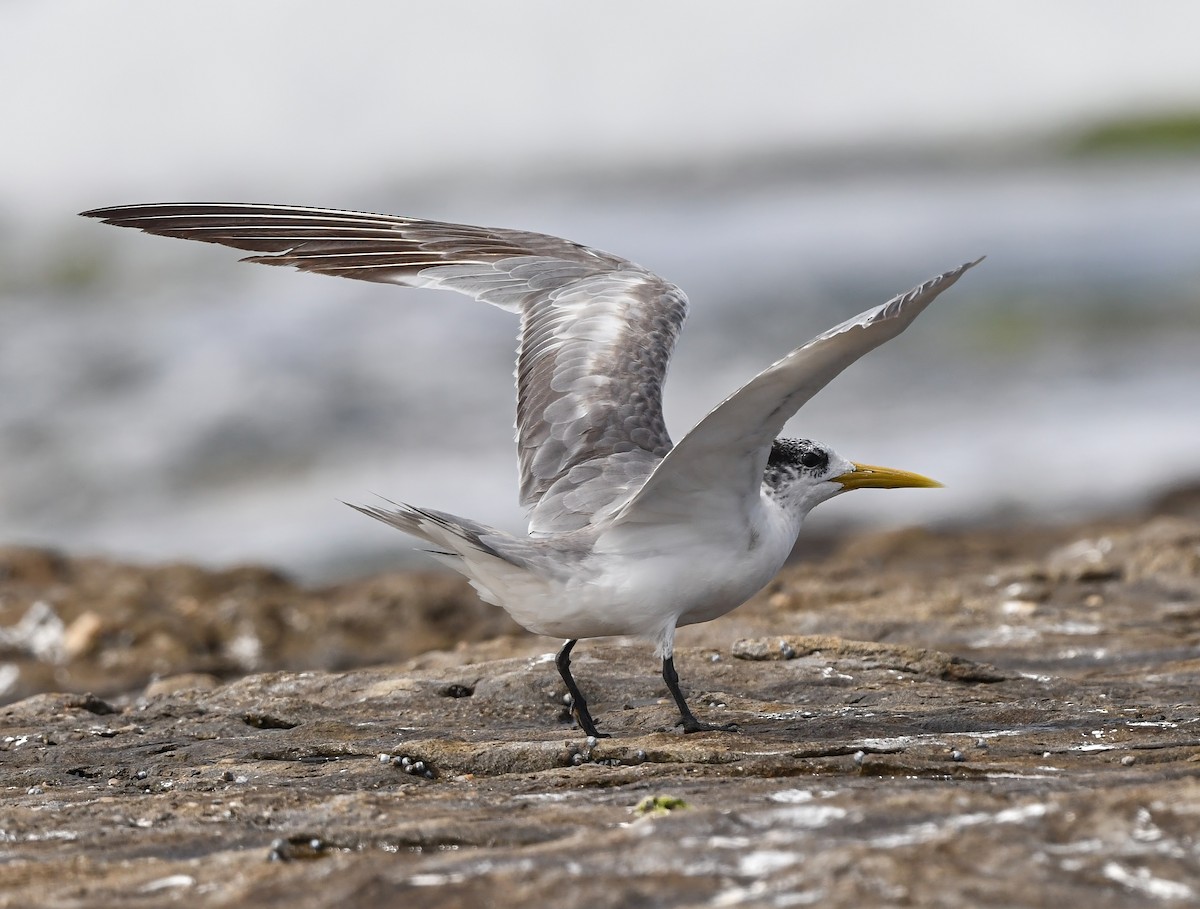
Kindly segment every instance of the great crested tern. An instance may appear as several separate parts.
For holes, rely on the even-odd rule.
[[[685,732],[735,729],[698,721],[684,698],[672,657],[676,627],[709,621],[732,611],[768,583],[789,557],[805,515],[816,505],[850,489],[940,486],[921,475],[851,462],[820,442],[776,438],[789,417],[847,366],[905,329],[925,307],[979,260],[948,271],[817,336],[770,366],[712,410],[678,445],[672,445],[662,415],[662,383],[689,304],[681,288],[620,257],[549,235],[358,212],[275,205],[170,203],[108,207],[82,214],[153,234],[221,244],[257,253],[243,260],[369,281],[453,290],[520,315],[516,431],[520,470],[520,502],[529,508],[529,534],[524,539],[445,512],[388,502],[395,507],[351,507],[436,546],[433,556],[465,576],[483,599],[499,606],[531,632],[567,639],[555,658],[579,726],[588,736],[601,736],[569,668],[572,649],[580,638],[635,634],[653,641]]]

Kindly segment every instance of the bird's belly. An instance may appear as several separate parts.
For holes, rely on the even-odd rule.
[[[690,595],[682,610],[678,613],[677,625],[687,625],[711,621],[735,609],[759,591],[775,576],[786,557],[786,553],[777,557],[770,554],[745,553],[741,559],[709,566],[695,577],[699,584],[688,582],[685,589],[690,588]]]
[[[630,634],[656,637],[667,627],[710,621],[738,607],[768,583],[785,561],[792,542],[786,539],[770,540],[722,540],[681,538],[675,546],[665,546],[657,535],[654,548],[629,546],[598,548],[587,576],[563,585],[552,608],[528,623],[511,611],[517,620],[534,632],[570,638]]]

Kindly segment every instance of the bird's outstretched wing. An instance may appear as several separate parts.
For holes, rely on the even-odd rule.
[[[517,370],[518,402],[516,423],[522,504],[531,506],[530,532],[566,531],[586,526],[594,514],[637,489],[672,446],[662,418],[661,387],[688,306],[683,291],[652,273],[619,257],[548,235],[364,213],[289,206],[242,204],[147,204],[96,209],[82,214],[114,225],[141,229],[148,233],[215,243],[255,252],[248,261],[370,281],[453,290],[522,315]]]
[[[716,407],[673,448],[638,492],[614,513],[615,523],[630,522],[702,519],[701,511],[744,512],[757,500],[772,443],[787,422],[803,405],[850,364],[904,330],[924,308],[982,258],[937,276],[912,290],[828,330],[773,364]]]

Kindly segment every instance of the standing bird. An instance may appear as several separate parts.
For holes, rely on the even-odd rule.
[[[849,364],[905,329],[928,304],[978,261],[962,265],[825,332],[775,363],[726,399],[673,447],[662,415],[661,386],[689,304],[682,290],[657,275],[620,257],[548,235],[366,213],[276,205],[168,203],[101,208],[82,215],[160,235],[221,244],[257,253],[244,260],[376,282],[454,290],[520,315],[516,432],[520,469],[520,502],[529,508],[529,535],[523,539],[452,514],[415,506],[351,507],[436,546],[433,556],[467,577],[482,598],[505,609],[517,622],[532,632],[568,639],[555,658],[579,726],[588,736],[601,736],[570,670],[570,655],[579,638],[637,634],[653,641],[685,732],[735,729],[698,721],[684,698],[672,657],[676,627],[709,621],[732,611],[765,585],[785,563],[808,511],[829,498],[855,488],[938,487],[935,481],[910,473],[851,462],[820,442],[775,438],[790,417]]]

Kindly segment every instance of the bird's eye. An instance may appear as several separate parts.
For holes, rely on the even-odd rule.
[[[800,456],[800,461],[803,466],[807,468],[815,468],[823,466],[827,463],[827,459],[823,452],[811,450],[805,452]]]

